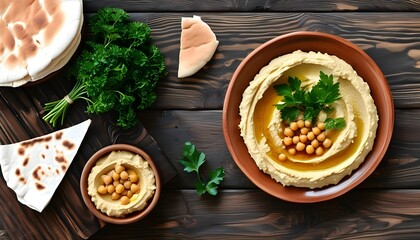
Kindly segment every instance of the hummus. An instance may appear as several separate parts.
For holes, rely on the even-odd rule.
[[[131,212],[142,210],[148,204],[148,200],[152,198],[156,189],[154,173],[147,161],[137,154],[127,151],[114,151],[99,159],[89,175],[88,180],[88,192],[97,209],[109,216],[116,217],[123,217]],[[101,191],[105,188],[104,192]]]
[[[285,186],[291,186],[313,188],[320,188],[327,185],[336,184],[360,165],[373,147],[378,121],[377,111],[369,87],[350,65],[338,57],[317,52],[303,52],[299,50],[290,54],[284,55],[273,60],[258,73],[244,92],[240,108],[240,131],[250,154],[260,169]],[[344,128],[324,130],[329,140],[328,148],[323,148],[321,154],[308,154],[304,151],[296,153],[289,151],[285,143],[287,123],[282,119],[281,112],[273,105],[281,103],[284,97],[277,95],[274,85],[287,83],[289,77],[299,77],[305,89],[311,89],[319,80],[320,71],[328,75],[333,75],[333,82],[338,82],[341,98],[332,104],[333,112],[327,117],[343,118],[346,124]],[[321,111],[315,122],[321,123],[325,121],[328,113]],[[301,114],[298,118],[303,118]]]

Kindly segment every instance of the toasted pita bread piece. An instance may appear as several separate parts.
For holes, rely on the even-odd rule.
[[[199,16],[194,16],[192,17],[183,17],[181,21],[181,26],[182,30],[181,32],[180,47],[179,60],[178,77],[181,78],[187,77],[192,75],[199,71],[212,57],[215,52],[217,47],[219,43],[216,38],[216,36],[209,26],[204,22],[203,22]]]
[[[92,120],[87,120],[74,126],[32,139],[8,145],[0,145],[0,164],[3,176],[6,182],[8,187],[15,191],[18,201],[41,213],[50,201],[55,191],[59,185],[73,160],[79,148]]]

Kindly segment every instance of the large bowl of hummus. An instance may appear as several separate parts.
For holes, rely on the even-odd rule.
[[[263,44],[248,55],[237,68],[233,75],[226,94],[223,111],[223,127],[226,143],[235,162],[248,178],[261,189],[274,196],[284,200],[295,202],[318,202],[340,196],[358,185],[374,171],[386,153],[392,134],[394,122],[394,109],[392,97],[388,84],[379,68],[367,54],[354,44],[340,37],[329,34],[316,32],[296,32],[277,37]]]
[[[97,152],[89,159],[84,168],[81,176],[80,187],[83,199],[88,208],[95,216],[103,221],[115,224],[126,224],[138,221],[148,215],[156,205],[160,196],[161,186],[159,175],[157,168],[150,156],[145,152],[137,147],[125,144],[114,144],[101,149]]]

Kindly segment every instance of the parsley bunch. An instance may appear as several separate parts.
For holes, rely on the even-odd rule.
[[[158,48],[151,43],[151,30],[145,23],[130,21],[130,17],[124,10],[116,8],[103,8],[90,19],[90,27],[93,34],[93,39],[86,42],[80,55],[74,62],[70,70],[70,75],[76,79],[76,85],[68,96],[73,101],[82,98],[88,101],[87,112],[96,114],[112,111],[118,112],[117,125],[126,128],[131,128],[137,123],[136,110],[142,110],[152,105],[156,99],[156,88],[158,80],[166,74],[166,68],[163,57]],[[48,113],[44,116],[45,120],[55,126],[60,118],[62,125],[68,106],[68,100],[63,99],[45,105],[45,109]]]
[[[211,171],[209,175],[210,180],[207,182],[202,180],[199,169],[205,161],[205,154],[202,152],[198,152],[195,145],[190,142],[185,142],[183,149],[183,154],[184,158],[180,162],[184,167],[184,171],[189,172],[196,172],[198,179],[195,186],[198,194],[201,195],[205,194],[206,192],[212,195],[217,195],[217,190],[218,186],[221,182],[225,176],[224,169],[220,167]]]
[[[296,77],[288,77],[288,84],[280,84],[274,86],[279,96],[284,96],[284,100],[278,104],[275,104],[276,108],[281,111],[282,119],[289,122],[294,121],[302,111],[304,120],[313,121],[318,116],[321,111],[324,111],[328,113],[333,111],[331,104],[340,99],[341,97],[339,90],[339,82],[334,83],[332,74],[328,76],[320,70],[320,79],[315,86],[314,86],[309,90],[305,90],[301,85],[301,80]],[[331,119],[329,117],[327,126],[330,128],[341,128],[345,126],[345,122],[343,118]]]

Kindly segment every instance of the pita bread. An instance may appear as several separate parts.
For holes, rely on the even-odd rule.
[[[78,150],[92,120],[87,120],[77,125],[36,138],[8,145],[0,145],[0,162],[2,173],[8,187],[15,191],[18,201],[41,213],[50,201],[55,191],[65,175]]]
[[[180,47],[179,60],[178,77],[181,78],[187,77],[192,75],[199,71],[212,57],[215,52],[217,47],[219,43],[216,38],[216,36],[208,25],[204,22],[203,22],[199,16],[194,16],[192,17],[183,17],[181,21],[181,26],[182,30],[181,32]]]
[[[25,0],[19,1],[3,0],[0,6],[0,27],[5,36],[0,37],[0,71],[5,74],[0,75],[0,85],[17,87],[29,81],[34,81],[38,80],[54,71],[59,70],[58,66],[64,66],[74,53],[80,42],[80,34],[83,23],[83,5],[82,0]]]

